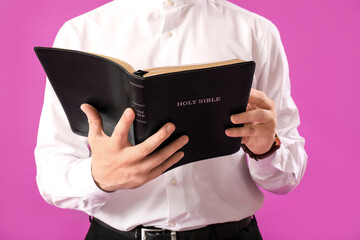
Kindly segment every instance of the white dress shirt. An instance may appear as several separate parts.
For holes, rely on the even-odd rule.
[[[296,129],[299,124],[298,111],[290,95],[288,64],[278,31],[270,21],[224,0],[116,0],[64,23],[57,36],[53,46],[103,54],[129,62],[136,70],[164,66],[214,62],[237,58],[256,61],[256,68],[253,87],[265,92],[276,104],[278,120],[277,131],[282,143],[281,148],[269,158],[257,161],[246,157],[242,150],[232,155],[215,158],[181,166],[168,172],[138,188],[107,193],[101,190],[95,185],[91,173],[91,156],[88,146],[87,138],[73,134],[63,110],[50,84],[47,82],[35,154],[37,166],[37,182],[41,194],[46,201],[58,207],[81,210],[100,219],[115,228],[122,230],[129,230],[139,225],[149,225],[172,230],[185,230],[197,228],[211,224],[239,220],[254,214],[263,205],[263,195],[258,186],[278,194],[287,193],[298,185],[304,173],[307,157],[304,148],[304,139],[300,137]]]

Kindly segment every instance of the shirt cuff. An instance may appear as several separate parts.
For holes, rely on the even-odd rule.
[[[271,155],[269,157],[256,161],[250,158],[248,160],[249,165],[252,175],[261,176],[268,176],[281,173],[292,174],[297,180],[298,176],[298,172],[297,167],[292,161],[289,161],[290,153],[288,149],[281,144],[280,148]]]
[[[256,160],[252,158],[248,157],[249,165],[251,165],[251,169],[255,172],[258,173],[262,173],[264,174],[269,173],[274,171],[274,167],[272,163],[276,161],[273,160],[277,159],[278,152],[284,147],[282,146],[280,146],[280,148],[269,156],[265,158],[257,160]]]
[[[111,194],[112,193],[106,192],[104,191],[97,186],[94,179],[93,178],[91,168],[91,157],[86,159],[85,159],[78,164],[80,165],[76,167],[82,170],[78,171],[78,175],[77,179],[79,186],[83,186],[82,188],[84,192],[81,195],[92,197],[108,198]]]

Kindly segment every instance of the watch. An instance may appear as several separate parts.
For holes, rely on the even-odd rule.
[[[281,142],[277,134],[275,132],[275,138],[274,142],[271,147],[268,151],[262,154],[254,154],[245,144],[241,144],[241,146],[245,153],[247,153],[249,157],[255,159],[256,161],[260,159],[263,159],[270,156],[271,155],[277,150],[280,148],[281,144]]]

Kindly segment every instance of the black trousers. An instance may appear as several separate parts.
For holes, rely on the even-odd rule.
[[[121,236],[120,236],[115,233],[109,229],[105,228],[95,221],[92,221],[88,232],[86,236],[85,240],[131,240],[133,239]],[[253,218],[250,224],[246,227],[240,230],[238,233],[231,237],[227,239],[220,239],[214,234],[211,236],[209,240],[262,240],[262,237],[259,230],[256,219],[254,218]],[[189,240],[199,240],[197,239],[186,239]]]

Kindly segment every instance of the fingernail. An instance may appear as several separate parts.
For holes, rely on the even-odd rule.
[[[231,118],[230,118],[233,123],[237,122],[238,120],[239,122],[239,117],[235,115],[232,115]]]
[[[128,119],[129,118],[133,115],[132,114],[130,109],[126,109],[125,111],[125,115]]]
[[[173,124],[169,124],[166,128],[167,132],[169,132],[169,133],[174,131],[175,130],[175,126]]]

